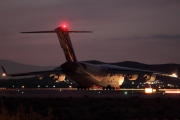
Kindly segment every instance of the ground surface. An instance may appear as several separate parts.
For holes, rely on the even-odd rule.
[[[37,97],[33,98],[11,97],[1,97],[0,100],[1,101],[0,106],[0,120],[12,119],[13,120],[19,119],[28,120],[33,120],[37,119],[42,120],[48,119],[46,120],[73,119],[83,119],[87,120],[96,119],[102,119],[107,120],[111,119],[113,120],[120,119],[124,120],[125,119],[129,120],[136,119],[180,119],[180,98],[159,98],[161,97],[153,98],[142,98],[138,97],[124,98],[97,98],[85,96],[81,98],[72,98],[74,97],[62,98],[57,97],[55,98],[39,98]]]

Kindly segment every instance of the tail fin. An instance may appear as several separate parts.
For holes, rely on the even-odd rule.
[[[66,61],[71,62],[77,62],[77,61],[74,51],[69,35],[69,33],[92,33],[92,31],[68,31],[68,28],[66,27],[59,27],[54,30],[52,31],[40,31],[24,32],[20,32],[23,33],[56,33],[58,37],[62,50],[63,49],[66,59]]]

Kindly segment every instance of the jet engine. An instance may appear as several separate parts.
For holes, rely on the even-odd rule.
[[[126,76],[128,80],[137,80],[138,76],[138,74],[129,74]]]
[[[155,81],[156,77],[156,75],[154,74],[150,75],[146,74],[142,77],[148,82],[152,82]]]
[[[55,80],[57,81],[55,82],[61,82],[65,80],[65,75],[63,74],[58,74],[60,75],[55,74],[51,74],[50,77],[51,77]]]

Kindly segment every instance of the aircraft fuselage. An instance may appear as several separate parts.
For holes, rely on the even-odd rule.
[[[106,67],[105,65],[95,65],[83,62],[67,62],[61,65],[61,67],[64,74],[65,72],[66,77],[73,80],[74,81],[79,85],[83,87],[93,87],[91,86],[96,85],[104,87],[108,87],[109,86],[114,87],[118,87],[123,84],[124,78],[123,74],[114,74],[106,73],[107,68]]]

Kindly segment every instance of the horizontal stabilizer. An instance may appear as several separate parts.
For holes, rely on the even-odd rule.
[[[20,32],[23,33],[56,33],[56,31],[32,31],[30,32]],[[64,31],[62,32],[75,33],[92,33],[92,31]]]
[[[30,32],[20,32],[23,33],[57,33],[54,31],[32,31]]]

